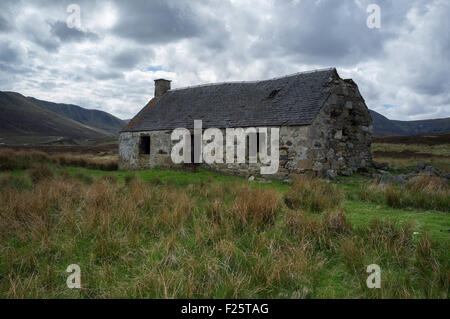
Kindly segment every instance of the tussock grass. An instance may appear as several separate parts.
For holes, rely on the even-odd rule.
[[[95,158],[87,158],[81,155],[65,154],[55,154],[51,155],[44,152],[35,150],[19,151],[1,148],[0,151],[0,171],[8,171],[26,169],[30,169],[43,164],[55,164],[65,166],[74,166],[109,171],[117,170],[117,160]]]
[[[81,155],[63,154],[56,154],[52,156],[53,161],[60,165],[71,166],[75,166],[93,169],[108,171],[112,171],[117,170],[118,166],[117,161],[109,159],[104,159],[86,158]]]
[[[272,224],[275,222],[281,203],[281,199],[275,190],[270,189],[250,188],[248,185],[244,184],[237,187],[233,191],[235,198],[229,213],[230,218],[240,225],[245,227],[250,226],[261,227],[265,225]]]
[[[311,177],[303,176],[302,177],[298,177],[293,180],[292,188],[284,194],[284,200],[287,206],[294,209],[303,209],[312,212],[321,212],[338,207],[341,203],[344,195],[334,185]]]
[[[3,173],[5,174],[0,174],[0,190],[4,188],[8,188],[23,189],[30,187],[31,182],[24,176],[22,175],[14,175],[10,173]]]
[[[245,182],[221,183],[211,179],[188,184],[146,181],[133,174],[126,175],[123,184],[113,172],[94,179],[86,172],[72,176],[65,170],[49,165],[50,173],[34,178],[31,169],[22,175],[0,172],[0,290],[1,298],[50,298],[55,297],[78,298],[270,298],[359,297],[448,298],[448,281],[449,267],[443,246],[430,237],[414,238],[412,224],[377,218],[366,225],[353,225],[339,203],[342,198],[341,192],[333,193],[333,186],[314,180],[303,181],[292,187],[304,194],[301,198],[323,199],[327,193],[339,202],[314,204],[319,210],[306,205],[290,208],[283,204],[283,195],[271,188]],[[366,266],[373,263],[379,264],[383,272],[382,289],[375,291],[366,288]],[[66,287],[66,267],[73,262],[81,266],[82,290],[71,290]],[[306,185],[320,193],[319,198],[303,189]]]
[[[411,179],[402,187],[390,185],[385,186],[374,184],[369,185],[365,184],[360,186],[356,193],[359,199],[376,203],[382,203],[394,208],[414,208],[435,210],[449,212],[450,210],[450,185],[443,178],[426,175],[421,175]]]

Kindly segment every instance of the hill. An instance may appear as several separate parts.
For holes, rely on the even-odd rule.
[[[405,136],[427,134],[434,134],[450,132],[450,118],[424,120],[410,121],[405,121],[391,120],[380,114],[370,109],[370,112],[373,120],[374,134],[380,136]]]
[[[110,133],[84,124],[49,110],[33,102],[19,93],[11,92],[0,92],[0,142],[9,144],[26,143],[32,144],[37,143],[51,143],[60,142],[77,144],[97,140],[110,139]]]
[[[76,121],[94,128],[102,130],[115,135],[125,126],[127,122],[116,117],[106,112],[92,109],[86,109],[76,105],[56,103],[35,99],[37,98],[29,97],[27,99],[33,103],[51,111]]]
[[[0,143],[15,144],[33,143],[46,144],[85,144],[90,140],[113,139],[128,121],[120,119],[104,111],[83,108],[76,105],[57,103],[41,100],[31,97],[25,97],[17,92],[0,92]],[[375,136],[409,136],[413,135],[446,133],[450,132],[450,118],[413,121],[404,121],[392,120],[370,109],[373,122]]]

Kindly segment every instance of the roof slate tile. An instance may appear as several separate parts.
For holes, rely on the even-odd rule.
[[[220,128],[233,127],[266,126],[280,126],[309,125],[312,121],[331,92],[331,88],[329,84],[337,74],[335,68],[295,74],[280,78],[262,81],[250,82],[234,82],[191,87],[166,91],[164,95],[154,99],[141,110],[122,131],[137,131],[170,130],[181,127],[192,129],[195,120],[203,120],[203,128],[214,127]],[[274,90],[280,90],[273,97]]]

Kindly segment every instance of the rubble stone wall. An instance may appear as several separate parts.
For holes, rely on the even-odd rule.
[[[312,173],[316,175],[327,175],[332,176],[337,174],[350,175],[359,169],[368,167],[371,163],[371,155],[372,121],[368,110],[354,82],[350,80],[336,79],[332,84],[331,93],[311,125],[307,126],[280,126],[279,163],[279,169],[277,174],[266,177],[282,179],[286,178],[293,174],[299,174]],[[154,167],[174,167],[170,154],[172,147],[176,142],[171,141],[171,130],[165,131],[127,132],[121,132],[119,140],[119,169],[131,170],[148,169]],[[224,153],[224,163],[202,164],[206,168],[225,173],[243,176],[260,175],[260,163],[254,164],[227,164]],[[141,136],[150,136],[151,145],[149,155],[141,155],[139,145]],[[225,129],[222,129],[225,154]],[[270,141],[270,126],[269,131],[268,141]]]

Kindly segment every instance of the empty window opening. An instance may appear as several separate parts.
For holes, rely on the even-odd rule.
[[[275,96],[282,90],[278,89],[275,89],[277,90],[274,90],[269,94],[268,99],[272,99],[276,97]]]
[[[263,146],[267,144],[266,135],[265,133],[258,133],[257,136],[257,152],[260,153],[262,151],[260,143],[264,142],[263,143]]]
[[[141,136],[140,139],[140,154],[149,155],[150,153],[150,136]]]
[[[194,134],[191,134],[191,164],[194,164],[195,162],[195,143]]]
[[[266,136],[265,133],[251,133],[247,135],[246,140],[246,157],[248,160],[250,153],[250,135],[256,135],[256,154],[252,154],[255,155],[256,155],[262,151],[261,145],[260,144],[260,140],[261,142],[265,141],[264,145],[268,142],[265,140]]]
[[[201,157],[202,156],[200,153],[201,153],[201,149],[199,149],[199,153],[196,158],[195,149],[195,134],[191,134],[191,164],[196,165],[200,165]],[[199,143],[203,142],[200,136],[200,140],[196,141]],[[198,145],[197,147],[199,147]]]

